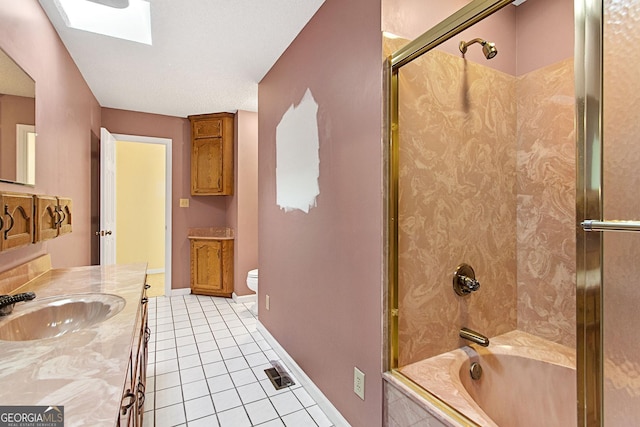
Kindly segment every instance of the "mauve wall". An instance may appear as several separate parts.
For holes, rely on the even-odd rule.
[[[165,138],[172,139],[172,222],[172,289],[188,288],[190,284],[190,250],[187,234],[188,229],[195,227],[226,226],[226,197],[196,196],[190,196],[190,125],[188,119],[168,116],[112,109],[102,108],[102,126],[108,129],[112,133]],[[190,199],[190,204],[188,208],[179,208],[179,198]]]
[[[33,98],[10,95],[0,95],[0,179],[16,181],[16,137],[17,135],[16,124],[35,125],[35,101]]]
[[[258,268],[258,113],[240,110],[236,113],[235,134],[235,176],[234,195],[227,198],[227,225],[235,230],[234,259],[234,291],[238,296],[254,294],[246,285],[247,273],[251,270]]]
[[[327,0],[261,82],[259,88],[259,194],[260,320],[279,342],[353,426],[378,426],[382,424],[381,340],[382,312],[382,190],[382,63],[381,59],[380,6],[374,2],[363,0],[348,1]],[[298,104],[308,88],[317,102],[320,169],[318,204],[307,213],[298,210],[286,212],[276,205],[276,127],[290,106]],[[355,365],[366,374],[365,402],[353,393],[353,371]],[[265,294],[270,296],[270,310],[265,309]]]
[[[0,47],[36,81],[36,128],[37,132],[36,155],[37,167],[35,188],[4,183],[0,183],[0,190],[66,196],[72,198],[74,213],[73,233],[53,240],[0,254],[0,270],[5,270],[45,253],[51,253],[53,267],[66,267],[90,264],[90,222],[91,178],[90,171],[91,159],[90,148],[91,132],[99,133],[100,121],[100,107],[37,0],[23,0],[19,1],[1,0],[0,5]]]
[[[640,3],[605,0],[604,5],[604,78],[603,200],[604,218],[608,220],[640,220],[640,199],[637,192],[640,185],[638,136],[640,132],[640,123],[638,119],[640,82],[637,77],[640,64],[640,51],[634,48],[640,39]],[[640,237],[635,233],[603,233],[604,245],[603,275],[604,329],[604,426],[626,426],[637,425],[640,418],[640,341],[635,334],[640,323],[640,288],[637,281],[640,276]]]
[[[574,56],[574,0],[532,0],[524,3],[516,8],[517,51],[516,55],[517,65],[517,75],[522,75],[529,72],[561,61]]]

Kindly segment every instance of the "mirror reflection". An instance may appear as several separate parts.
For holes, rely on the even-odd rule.
[[[35,143],[36,139],[35,126],[35,82],[4,52],[0,49],[0,180],[4,181],[30,185],[35,185]]]

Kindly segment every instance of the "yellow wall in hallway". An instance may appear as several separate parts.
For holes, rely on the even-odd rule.
[[[161,144],[140,143],[116,141],[116,263],[127,263],[148,262],[148,270],[164,269],[165,241],[165,173],[165,146]]]

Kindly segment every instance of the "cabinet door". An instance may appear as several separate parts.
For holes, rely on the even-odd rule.
[[[35,197],[36,211],[36,218],[35,241],[42,241],[54,238],[58,235],[58,223],[59,219],[58,208],[58,202],[56,197],[39,195]]]
[[[59,235],[67,234],[72,232],[72,200],[69,198],[62,198],[58,197],[59,227]]]
[[[192,145],[191,174],[191,191],[192,195],[201,195],[222,193],[223,189],[223,142],[222,138],[202,138],[200,139],[194,139]]]
[[[133,369],[133,361],[130,356],[126,376],[125,389],[123,392],[118,420],[118,427],[128,427],[134,422],[133,415],[134,409],[136,402],[136,397],[132,387],[133,379],[132,381]]]
[[[223,292],[222,271],[222,242],[213,240],[191,240],[191,281],[192,293],[196,294],[211,295],[219,295]]]
[[[141,338],[138,350],[138,361],[136,393],[137,393],[136,416],[135,426],[143,427],[144,418],[144,406],[146,398],[146,377],[148,357],[148,344],[150,337],[150,331],[148,325],[148,310],[147,306],[148,300],[146,296],[146,288],[144,289],[141,310],[141,326],[140,330]]]
[[[192,137],[195,139],[199,138],[214,137],[221,137],[223,133],[223,123],[222,119],[203,119],[201,120],[193,120],[192,127]]]
[[[3,196],[3,215],[4,225],[2,235],[2,249],[4,250],[27,245],[33,243],[33,196],[24,194],[9,194],[5,193]]]

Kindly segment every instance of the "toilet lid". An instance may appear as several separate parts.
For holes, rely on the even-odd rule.
[[[255,269],[248,272],[248,277],[257,278],[258,278],[258,269]]]

